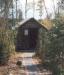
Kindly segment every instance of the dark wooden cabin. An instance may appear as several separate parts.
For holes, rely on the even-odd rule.
[[[39,31],[42,27],[43,29],[44,30],[48,30],[43,26],[38,22],[38,21],[33,18],[31,18],[29,19],[19,23],[20,27],[19,25],[18,30],[16,41],[16,50],[17,52],[26,51],[30,51],[28,52],[37,50],[37,47],[40,47],[38,45],[39,35]]]

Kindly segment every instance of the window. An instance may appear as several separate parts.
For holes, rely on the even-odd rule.
[[[28,29],[25,29],[24,31],[24,35],[26,35],[27,37],[28,33]]]

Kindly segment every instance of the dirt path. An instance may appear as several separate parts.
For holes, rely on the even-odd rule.
[[[48,73],[50,73],[50,72],[45,70],[41,71],[40,70],[39,68],[42,66],[40,65],[37,59],[32,58],[32,55],[33,57],[34,53],[23,53],[21,54],[16,55],[16,57],[14,57],[12,61],[10,60],[7,71],[7,74],[0,74],[3,75],[52,75]],[[16,63],[18,60],[22,61],[22,65],[20,69],[16,64]]]
[[[29,56],[25,56],[27,57],[24,57],[22,62],[23,64],[24,67],[25,65],[25,71],[26,75],[51,75],[50,72],[44,69],[42,73],[42,71],[40,71],[39,67],[40,69],[41,64],[39,64],[38,60],[33,58]]]

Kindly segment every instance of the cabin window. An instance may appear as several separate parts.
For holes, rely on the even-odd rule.
[[[28,29],[25,29],[24,31],[24,35],[27,36],[28,34]]]

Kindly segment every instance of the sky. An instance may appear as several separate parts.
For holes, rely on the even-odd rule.
[[[35,6],[34,15],[33,15],[33,8],[32,8],[33,6],[32,5],[33,0],[27,0],[28,5],[26,6],[28,10],[28,12],[27,12],[27,18],[30,18],[33,17],[37,19],[39,19],[41,17],[39,16],[39,12],[36,10],[37,9],[37,2],[38,2],[38,0],[34,0],[35,2],[34,6]],[[54,8],[54,5],[53,5],[53,0],[45,0],[45,5],[46,5],[47,10],[48,14],[52,15],[51,14],[54,15],[54,9],[53,8]],[[17,6],[18,6],[18,9],[21,9],[23,13],[23,18],[25,18],[25,3],[26,3],[26,0],[19,0]],[[46,18],[46,12],[45,9],[43,11],[42,19]],[[54,3],[55,3],[55,8],[57,8],[57,0],[54,0]],[[55,16],[52,16],[52,18]],[[32,7],[31,6],[32,6]]]

